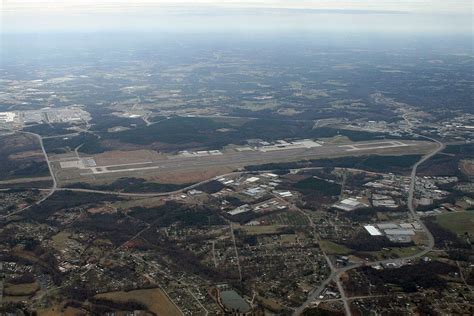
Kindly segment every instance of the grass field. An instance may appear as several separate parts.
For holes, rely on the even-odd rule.
[[[367,252],[363,252],[363,254],[378,259],[376,260],[381,260],[389,258],[399,258],[411,256],[419,252],[421,250],[417,247],[402,247],[398,248],[390,248],[387,250],[375,251]]]
[[[354,251],[349,248],[344,246],[333,242],[328,240],[321,240],[320,245],[323,250],[328,254],[340,255],[344,255],[349,254],[353,252]]]
[[[36,313],[40,316],[71,316],[84,315],[84,311],[80,309],[69,307],[63,308],[61,304],[49,308],[43,309],[39,309]]]
[[[61,251],[67,248],[67,242],[69,239],[70,233],[69,233],[62,231],[52,237],[52,245],[56,250]]]
[[[467,211],[463,212],[449,213],[438,215],[436,218],[436,222],[442,227],[460,235],[461,235],[467,232],[471,235],[474,235],[474,211]]]
[[[237,228],[243,231],[247,234],[250,235],[271,234],[275,233],[288,226],[282,225],[267,225],[263,226],[241,226]]]
[[[276,301],[276,300],[272,298],[272,299],[267,298],[260,296],[258,296],[255,298],[265,306],[270,308],[271,310],[276,311],[281,311],[283,308],[283,306]]]
[[[473,177],[474,175],[474,160],[464,160],[460,162],[460,170],[465,174],[468,176]]]
[[[293,212],[288,211],[284,212],[280,212],[268,215],[259,219],[265,223],[265,225],[282,225],[291,226],[308,225],[309,223],[306,217],[298,212]]]
[[[37,282],[32,282],[34,283],[14,284],[6,284],[3,291],[6,296],[26,296],[33,295],[39,288],[39,286]]]
[[[135,290],[126,292],[122,291],[113,292],[98,294],[94,297],[101,298],[119,302],[135,301],[143,304],[147,306],[148,310],[158,315],[181,316],[182,314],[176,306],[166,295],[162,290],[158,288],[148,289]]]

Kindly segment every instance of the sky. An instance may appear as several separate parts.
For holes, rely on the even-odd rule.
[[[118,32],[202,32],[206,33],[219,32],[347,32],[409,33],[441,35],[452,34],[473,35],[473,0],[325,0],[321,1],[309,0],[218,0],[88,0],[0,0],[0,33],[11,33]]]

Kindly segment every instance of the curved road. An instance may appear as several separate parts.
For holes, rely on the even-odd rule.
[[[43,202],[51,196],[57,191],[70,191],[117,195],[121,196],[140,197],[150,197],[165,196],[180,193],[198,186],[202,184],[216,179],[220,177],[238,174],[247,173],[248,172],[233,172],[215,177],[172,192],[152,193],[130,193],[74,188],[57,188],[57,181],[55,177],[47,154],[43,144],[43,140],[41,136],[37,134],[29,132],[19,131],[21,133],[32,135],[38,139],[53,181],[53,186],[49,189],[49,193],[44,197],[35,203],[24,208],[0,217],[2,219],[15,215]],[[300,315],[312,302],[318,298],[328,284],[334,280],[338,286],[345,309],[346,315],[351,315],[348,299],[345,295],[340,279],[341,275],[350,270],[366,265],[372,266],[392,262],[394,259],[390,259],[361,263],[348,266],[336,269],[325,254],[331,269],[331,273],[328,278],[321,283],[318,288],[314,289],[303,304],[294,311],[293,315]],[[437,148],[424,156],[412,167],[410,184],[407,203],[410,214],[413,220],[417,221],[425,232],[428,238],[428,245],[421,251],[413,255],[407,257],[399,258],[401,260],[409,260],[418,258],[424,255],[433,249],[434,245],[434,238],[431,233],[417,215],[413,203],[416,180],[417,167],[444,149],[445,145],[439,141],[429,137],[421,135],[416,135],[434,142],[438,144]]]
[[[434,248],[434,238],[430,231],[420,219],[416,212],[413,201],[416,182],[416,175],[418,166],[420,165],[440,152],[446,148],[445,144],[435,139],[421,135],[417,135],[419,136],[437,143],[438,147],[432,152],[422,157],[412,168],[410,184],[407,205],[409,210],[412,218],[418,222],[426,234],[428,238],[428,245],[425,250],[419,253],[419,256],[423,256]]]
[[[37,134],[29,132],[22,131],[18,131],[16,132],[31,135],[38,139],[40,145],[51,176],[53,183],[52,187],[48,190],[49,192],[48,194],[39,200],[35,203],[27,206],[26,207],[13,212],[6,215],[0,216],[0,219],[4,219],[9,217],[20,213],[30,208],[35,205],[39,205],[55,193],[57,189],[57,181],[54,175],[48,156],[44,147],[43,140],[41,136]]]
[[[423,250],[413,255],[397,259],[399,260],[412,260],[424,256],[434,248],[434,237],[417,215],[413,203],[416,180],[417,167],[443,150],[445,146],[443,143],[435,139],[421,135],[416,135],[429,140],[437,144],[437,148],[431,152],[422,157],[412,168],[407,203],[411,218],[419,223],[428,238],[428,244]],[[321,283],[318,288],[314,289],[309,295],[306,301],[292,313],[294,316],[301,315],[304,310],[314,301],[319,297],[329,283],[334,280],[338,286],[344,306],[346,315],[352,315],[348,300],[340,283],[340,278],[342,274],[350,270],[363,266],[371,266],[384,264],[395,261],[393,259],[382,260],[355,264],[337,269],[330,265],[332,271],[328,278]]]

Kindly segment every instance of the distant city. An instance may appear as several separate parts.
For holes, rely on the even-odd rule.
[[[30,3],[8,2],[8,10],[0,9],[0,18],[17,21],[18,31],[2,33],[0,67],[0,315],[316,315],[473,315],[474,259],[474,56],[471,33],[463,36],[457,28],[467,13],[457,12],[463,1],[450,5],[433,1],[424,3],[352,1],[327,7],[308,1],[267,1],[236,3],[145,3],[134,6],[118,0],[85,4],[54,3],[34,4],[34,12],[25,11]],[[201,30],[217,19],[219,28]],[[22,30],[32,23],[39,29]],[[156,22],[176,26],[156,27]]]

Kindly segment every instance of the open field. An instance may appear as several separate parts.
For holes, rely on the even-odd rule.
[[[474,233],[474,211],[466,211],[464,212],[449,213],[438,215],[436,218],[436,222],[444,228],[449,230],[460,235],[461,235],[467,232],[472,236]]]
[[[264,224],[273,226],[278,225],[289,226],[308,225],[308,221],[307,217],[303,215],[299,212],[293,211],[285,211],[283,212],[278,212],[270,214],[260,218],[259,221]]]
[[[193,175],[193,180],[204,180],[195,175],[201,173],[203,177],[215,174],[209,170],[235,169],[251,165],[275,162],[287,162],[308,159],[374,154],[404,155],[405,154],[424,153],[433,148],[434,144],[423,141],[364,141],[345,145],[333,144],[325,144],[321,146],[306,148],[289,148],[267,151],[263,151],[255,149],[237,150],[231,149],[215,154],[211,151],[206,153],[197,152],[193,154],[165,155],[149,150],[129,151],[125,152],[121,151],[107,152],[85,157],[79,157],[70,154],[62,155],[51,155],[51,161],[55,175],[61,185],[76,182],[86,182],[90,183],[111,181],[123,177],[134,177],[147,179],[161,175],[187,173]],[[189,179],[182,179],[189,183]]]
[[[386,250],[375,251],[365,252],[361,252],[361,256],[363,253],[363,255],[374,258],[377,260],[381,260],[389,258],[400,258],[412,256],[420,251],[420,248],[416,247],[397,247],[389,248]]]
[[[332,242],[328,240],[321,240],[320,243],[321,248],[328,254],[341,255],[345,255],[349,254],[353,252],[351,249],[339,244]]]
[[[5,284],[5,286],[3,290],[5,296],[29,296],[34,294],[39,288],[39,286],[37,282],[31,282],[33,283],[13,284]]]
[[[29,181],[33,178],[42,178],[49,175],[49,170],[41,150],[39,140],[32,135],[16,133],[8,136],[0,136],[0,180],[4,181],[21,178],[28,178],[24,181]]]
[[[266,225],[262,226],[239,226],[235,229],[239,229],[245,232],[246,234],[251,235],[272,234],[278,233],[278,232],[288,226],[285,225]]]
[[[152,289],[147,289],[128,291],[129,292],[121,291],[98,294],[94,297],[97,298],[106,299],[121,303],[129,301],[133,301],[141,303],[147,306],[148,310],[158,315],[181,316],[182,314],[180,310],[176,306],[166,295],[162,290],[158,288]]]
[[[474,160],[464,160],[460,162],[460,169],[463,173],[467,175],[467,176],[474,177]]]
[[[52,247],[61,252],[62,251],[65,249],[67,249],[67,243],[69,239],[70,235],[69,233],[62,231],[52,237]]]
[[[216,177],[220,175],[232,172],[235,169],[230,166],[215,166],[215,167],[204,169],[198,169],[191,171],[184,170],[166,171],[161,170],[160,172],[148,179],[150,180],[154,180],[160,183],[177,184],[189,183],[193,183],[198,182]]]
[[[70,307],[62,308],[62,306],[58,305],[59,306],[54,306],[50,308],[38,310],[38,315],[41,316],[75,316],[84,314],[84,311],[76,308]]]
[[[19,178],[8,180],[2,180],[0,181],[0,185],[19,184],[36,182],[49,181],[51,180],[51,177],[36,177],[34,178]]]

